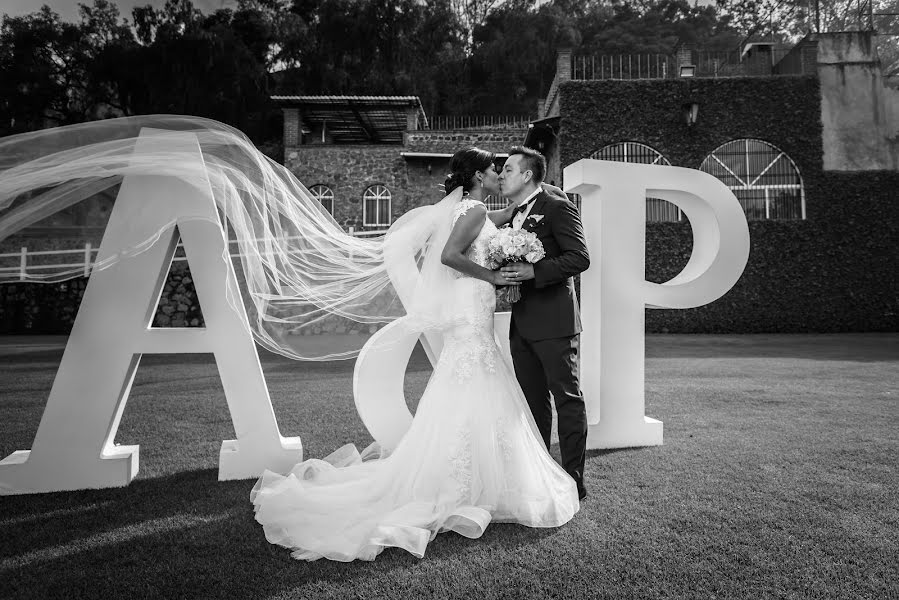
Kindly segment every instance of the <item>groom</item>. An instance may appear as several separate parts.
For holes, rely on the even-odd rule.
[[[552,420],[550,392],[554,400],[558,417],[558,429],[563,467],[576,482],[580,500],[587,496],[583,480],[587,432],[585,404],[579,382],[579,334],[582,326],[572,277],[588,269],[590,260],[578,211],[571,202],[547,194],[541,187],[546,171],[546,160],[541,153],[526,147],[513,147],[499,177],[500,192],[518,207],[511,221],[511,227],[535,233],[544,246],[546,257],[534,264],[515,263],[500,269],[510,282],[521,282],[521,299],[512,305],[510,346],[515,372],[545,444],[549,449]]]

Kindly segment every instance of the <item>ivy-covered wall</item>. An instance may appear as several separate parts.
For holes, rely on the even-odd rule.
[[[705,157],[727,141],[740,138],[762,139],[787,153],[802,174],[806,200],[806,220],[750,221],[751,248],[749,261],[741,279],[725,296],[706,306],[687,310],[647,310],[646,329],[652,332],[826,332],[899,330],[899,299],[897,246],[899,226],[899,171],[825,172],[822,165],[820,95],[817,78],[784,76],[767,78],[699,79],[687,80],[566,82],[561,89],[561,130],[559,141],[562,167],[567,166],[608,144],[631,140],[652,146],[676,166],[698,168]],[[686,262],[693,244],[689,224],[647,223],[647,280],[662,282],[674,276]],[[691,101],[700,104],[697,124],[687,127],[681,107]]]
[[[569,81],[561,85],[560,126],[559,141],[562,167],[569,165],[610,143],[625,141],[641,142],[658,150],[675,166],[698,168],[706,156],[728,141],[739,138],[754,138],[769,142],[788,154],[796,164],[807,187],[822,171],[820,92],[816,77],[779,76],[775,77],[720,78],[618,81]],[[682,106],[693,102],[699,103],[698,123],[687,126]]]

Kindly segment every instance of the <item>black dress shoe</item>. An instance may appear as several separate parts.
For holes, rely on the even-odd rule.
[[[587,492],[585,488],[579,488],[578,491],[579,499],[580,501],[584,500],[587,496]]]

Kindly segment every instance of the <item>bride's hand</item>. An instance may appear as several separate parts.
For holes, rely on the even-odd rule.
[[[548,195],[556,197],[560,199],[569,200],[568,197],[561,188],[544,182],[540,185]]]
[[[502,271],[493,271],[492,282],[495,286],[507,286],[514,285],[516,286],[522,284],[519,282],[511,281],[504,275]]]

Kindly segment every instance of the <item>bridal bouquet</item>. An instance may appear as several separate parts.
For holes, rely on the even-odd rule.
[[[488,265],[493,271],[505,265],[517,262],[527,262],[533,264],[545,257],[545,251],[543,245],[535,233],[519,230],[514,230],[507,226],[497,229],[497,233],[488,241]],[[520,286],[502,286],[497,289],[497,303],[503,302],[514,303],[520,299]]]

